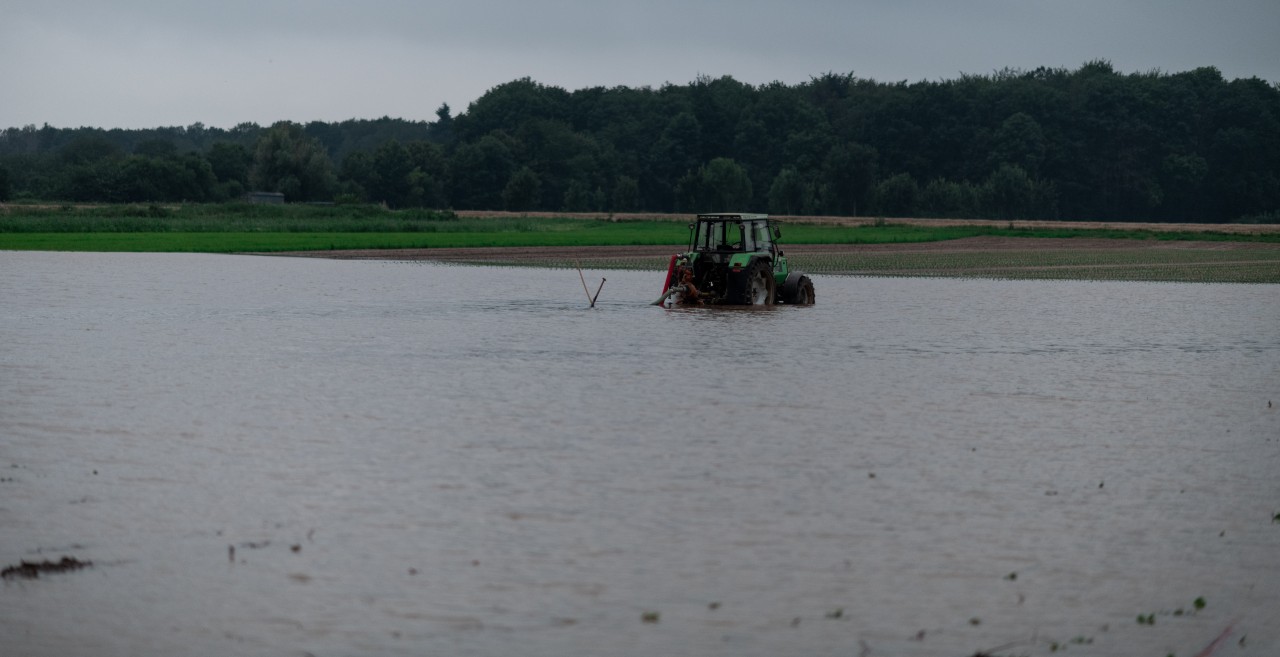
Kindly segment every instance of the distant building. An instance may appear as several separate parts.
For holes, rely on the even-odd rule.
[[[276,204],[283,204],[285,200],[284,194],[276,192],[264,192],[255,191],[244,194],[244,200],[249,203]]]

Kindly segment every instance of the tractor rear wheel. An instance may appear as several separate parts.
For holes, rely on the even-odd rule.
[[[775,284],[769,261],[761,259],[753,262],[737,275],[739,278],[734,286],[737,293],[732,302],[743,305],[773,305],[775,301]]]

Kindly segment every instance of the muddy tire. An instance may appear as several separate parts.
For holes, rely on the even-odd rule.
[[[814,286],[811,280],[806,276],[801,276],[798,283],[796,291],[792,298],[788,303],[795,305],[813,305],[815,302],[815,295]]]
[[[768,260],[761,259],[753,262],[735,276],[730,302],[739,305],[765,306],[774,304],[776,291],[774,278]]]
[[[779,289],[777,295],[780,302],[789,305],[812,305],[815,301],[814,285],[807,275],[801,272],[793,271],[788,276],[786,280]]]

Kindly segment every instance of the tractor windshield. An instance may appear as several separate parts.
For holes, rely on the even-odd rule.
[[[748,247],[744,243],[744,237],[750,237],[747,230],[742,223],[726,221],[698,221],[692,246],[695,251],[742,251]]]

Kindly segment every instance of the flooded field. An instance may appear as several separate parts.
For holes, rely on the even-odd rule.
[[[593,310],[574,270],[241,256],[6,252],[0,263],[0,569],[0,653],[27,655],[663,655],[1155,655],[1193,656],[1222,636],[1216,655],[1280,652],[1280,286],[818,276],[816,307],[759,310],[657,309],[661,272],[587,270],[590,287],[608,279]]]

